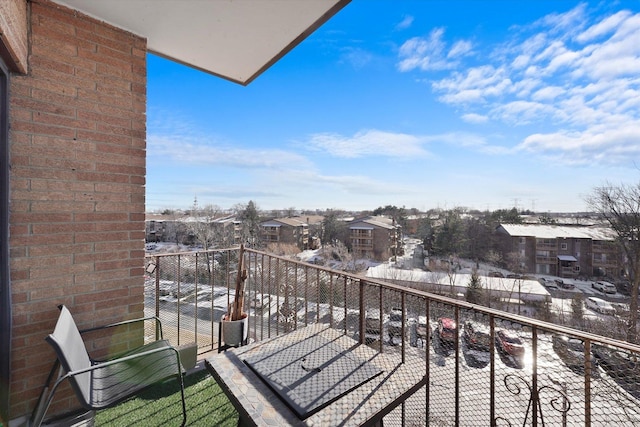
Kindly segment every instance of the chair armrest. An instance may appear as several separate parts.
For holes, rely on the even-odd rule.
[[[160,320],[157,316],[150,316],[146,317],[128,320],[86,329],[80,330],[81,334],[93,332],[110,328],[144,321],[149,320],[156,320],[156,329],[159,330],[159,339],[163,339],[162,324]]]

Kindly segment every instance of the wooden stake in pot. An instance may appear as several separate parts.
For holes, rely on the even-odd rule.
[[[244,293],[245,281],[248,277],[247,270],[244,263],[244,247],[243,243],[240,247],[239,256],[238,271],[236,280],[235,297],[234,302],[229,307],[229,312],[226,318],[233,321],[242,319],[247,316],[244,312]]]

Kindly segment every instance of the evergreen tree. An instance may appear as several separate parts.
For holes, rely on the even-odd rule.
[[[483,304],[483,287],[480,278],[476,269],[474,268],[472,272],[470,280],[467,286],[466,294],[466,298],[467,302],[475,304]]]
[[[251,199],[246,206],[238,212],[238,219],[242,221],[242,233],[243,241],[247,247],[256,247],[259,242],[259,224],[261,220],[258,208],[254,202]]]

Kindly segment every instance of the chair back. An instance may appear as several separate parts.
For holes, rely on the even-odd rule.
[[[61,312],[53,333],[48,336],[46,340],[55,350],[62,367],[67,372],[71,372],[90,367],[92,364],[81,335],[69,310],[63,304],[60,307]],[[90,402],[90,392],[91,372],[80,374],[69,378],[71,384],[81,401]]]

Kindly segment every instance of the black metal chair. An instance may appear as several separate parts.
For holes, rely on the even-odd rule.
[[[65,306],[60,305],[61,312],[53,333],[45,339],[55,350],[57,357],[30,420],[30,426],[40,427],[58,386],[64,381],[68,379],[82,407],[88,410],[98,410],[112,407],[136,395],[144,389],[173,377],[179,382],[181,392],[183,417],[182,426],[187,422],[183,377],[183,370],[178,351],[162,338],[162,329],[159,319],[154,317],[137,319],[121,322],[90,329],[82,332],[91,332],[112,327],[125,325],[141,321],[155,319],[160,339],[107,360],[101,361],[90,358],[81,335],[70,312]],[[57,370],[58,376],[53,387],[49,388]]]

